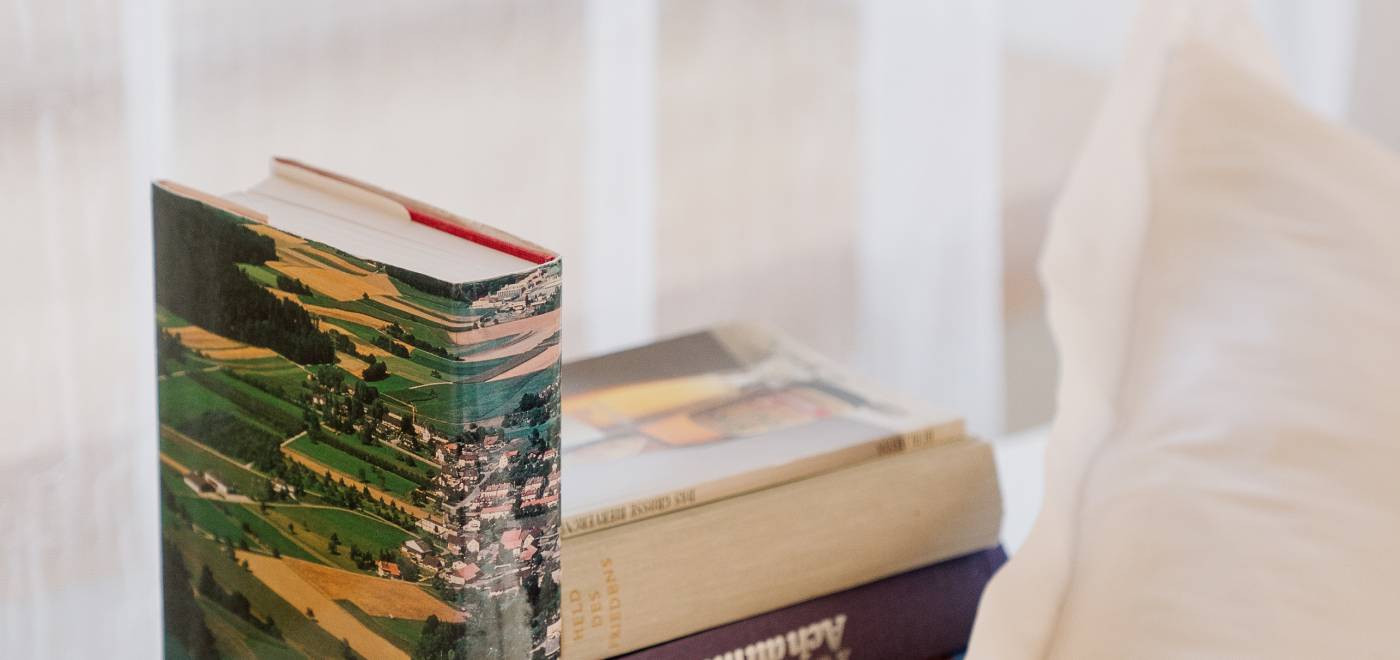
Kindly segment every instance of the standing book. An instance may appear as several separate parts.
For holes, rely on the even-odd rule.
[[[289,160],[275,159],[268,178],[243,192],[218,197],[165,181],[153,186],[164,614],[166,657],[557,657],[559,650],[559,451],[560,262],[556,254],[522,239],[367,184]]]

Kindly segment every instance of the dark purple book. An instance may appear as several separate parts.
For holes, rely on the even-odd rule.
[[[1007,559],[1001,547],[995,547],[718,627],[622,656],[629,660],[744,660],[750,658],[780,659],[789,658],[848,660],[871,659],[889,660],[941,658],[958,653],[966,647],[980,595],[991,576]]]

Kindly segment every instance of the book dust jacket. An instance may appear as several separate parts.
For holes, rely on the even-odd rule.
[[[257,214],[169,183],[153,189],[158,361],[159,443],[165,649],[169,658],[554,658],[559,654],[559,363],[561,270],[556,256],[485,281],[449,282],[357,255],[277,229]]]

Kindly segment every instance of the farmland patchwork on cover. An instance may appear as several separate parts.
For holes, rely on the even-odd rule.
[[[157,188],[155,200],[160,477],[167,652],[192,657],[445,657],[469,648],[473,657],[527,657],[558,653],[558,491],[559,268],[558,261],[467,288],[439,282],[341,252]]]

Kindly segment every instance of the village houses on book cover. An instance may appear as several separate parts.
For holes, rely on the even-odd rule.
[[[165,650],[169,658],[556,658],[559,653],[559,388],[561,268],[558,256],[529,242],[378,188],[289,160],[276,159],[269,178],[244,192],[217,197],[164,181],[153,186]]]

